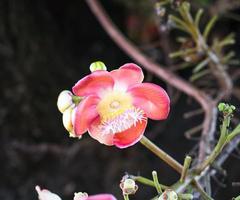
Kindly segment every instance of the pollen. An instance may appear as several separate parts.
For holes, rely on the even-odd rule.
[[[121,132],[126,130],[133,126],[137,126],[136,125],[139,121],[146,120],[144,113],[141,109],[137,108],[134,107],[132,103],[132,97],[127,93],[119,91],[112,91],[105,94],[99,103],[97,107],[97,110],[99,114],[101,119],[101,123],[98,128],[103,134],[113,134]]]
[[[101,122],[103,123],[107,121],[111,120],[117,117],[133,107],[132,104],[132,97],[128,94],[123,92],[117,91],[112,91],[105,94],[102,99],[99,103],[97,107],[97,110],[101,118]]]
[[[138,122],[142,123],[142,121],[146,120],[146,118],[143,111],[138,108],[132,107],[132,108],[127,110],[121,114],[110,120],[104,122],[98,127],[100,132],[101,132],[105,135],[106,134],[114,134],[119,133],[128,129],[132,127],[132,126],[136,126]]]

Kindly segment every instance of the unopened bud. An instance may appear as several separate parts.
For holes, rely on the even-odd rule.
[[[71,107],[67,109],[63,112],[62,121],[63,119],[63,124],[66,130],[69,132],[73,133],[73,128],[72,119],[72,115],[73,107]]]
[[[100,61],[97,61],[93,63],[90,65],[90,71],[93,72],[99,70],[105,70],[106,72],[107,68],[104,63]]]
[[[38,194],[38,199],[41,200],[61,200],[61,198],[57,195],[53,193],[48,190],[44,189],[42,189],[38,186],[35,187],[35,188]]]
[[[124,195],[125,194],[129,195],[131,194],[135,194],[138,188],[138,187],[133,179],[127,178],[128,179],[123,179],[120,184],[120,188],[122,189]]]
[[[158,199],[159,200],[178,200],[178,196],[176,192],[170,189],[168,189],[164,191]]]
[[[59,94],[57,102],[57,106],[60,112],[62,113],[72,105],[73,105],[73,101],[72,98],[73,94],[69,91],[67,90],[65,90],[63,91]]]
[[[88,194],[84,192],[85,193],[81,192],[77,192],[79,193],[74,193],[74,199],[72,200],[87,200],[88,198]]]

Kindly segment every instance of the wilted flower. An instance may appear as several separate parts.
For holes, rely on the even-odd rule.
[[[168,115],[170,102],[167,93],[160,86],[150,83],[142,83],[144,76],[141,68],[134,64],[126,64],[118,69],[110,72],[103,70],[98,70],[94,71],[89,75],[78,81],[73,88],[73,94],[83,98],[77,106],[72,112],[72,117],[73,133],[78,137],[88,131],[91,137],[106,145],[114,145],[120,148],[125,148],[134,144],[140,140],[145,130],[147,123],[147,118],[158,120],[165,119]]]
[[[121,181],[120,184],[120,188],[121,188],[124,195],[130,195],[135,194],[138,189],[138,187],[134,180],[130,178],[129,178],[126,176],[124,176]]]
[[[178,196],[176,192],[170,189],[166,189],[161,195],[158,199],[159,200],[178,200]]]
[[[38,196],[39,200],[61,200],[61,198],[57,195],[53,193],[48,190],[44,189],[42,189],[38,186],[35,187],[35,188],[38,194]]]
[[[72,200],[117,200],[113,195],[109,194],[101,194],[88,196],[88,194],[86,193],[79,192],[74,194],[74,199]],[[36,192],[37,190],[39,200],[61,200],[61,198],[57,195],[53,193],[48,190],[44,189],[40,190],[42,189],[38,186],[36,186]]]

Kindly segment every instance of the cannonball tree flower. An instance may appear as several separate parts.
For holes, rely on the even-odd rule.
[[[169,113],[170,105],[170,101],[168,96],[164,89],[155,84],[149,83],[142,83],[144,76],[141,68],[134,64],[130,63],[122,66],[118,69],[109,72],[104,70],[97,70],[88,75],[77,82],[72,89],[74,95],[81,97],[81,101],[72,112],[72,122],[74,134],[78,137],[88,131],[91,137],[106,145],[110,146],[114,145],[120,148],[125,148],[133,145],[141,139],[144,133],[147,123],[147,119],[160,120],[166,119]]]
[[[75,193],[74,196],[73,200],[117,200],[113,195],[109,194],[104,194],[90,195],[89,197],[87,193],[77,192],[79,193]],[[46,189],[42,189],[38,186],[36,186],[36,192],[37,190],[39,200],[62,200],[58,195],[53,193]]]

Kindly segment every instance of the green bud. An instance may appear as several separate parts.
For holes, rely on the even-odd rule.
[[[104,63],[100,61],[97,61],[93,63],[90,65],[90,71],[93,72],[99,70],[105,70],[106,72],[107,68]]]
[[[218,110],[221,112],[225,110],[226,106],[226,104],[224,103],[219,103],[218,106]]]
[[[235,106],[231,105],[230,107],[233,112],[236,108]]]
[[[190,8],[190,3],[188,2],[184,2],[182,3],[182,7],[183,7],[185,11],[189,12]]]

